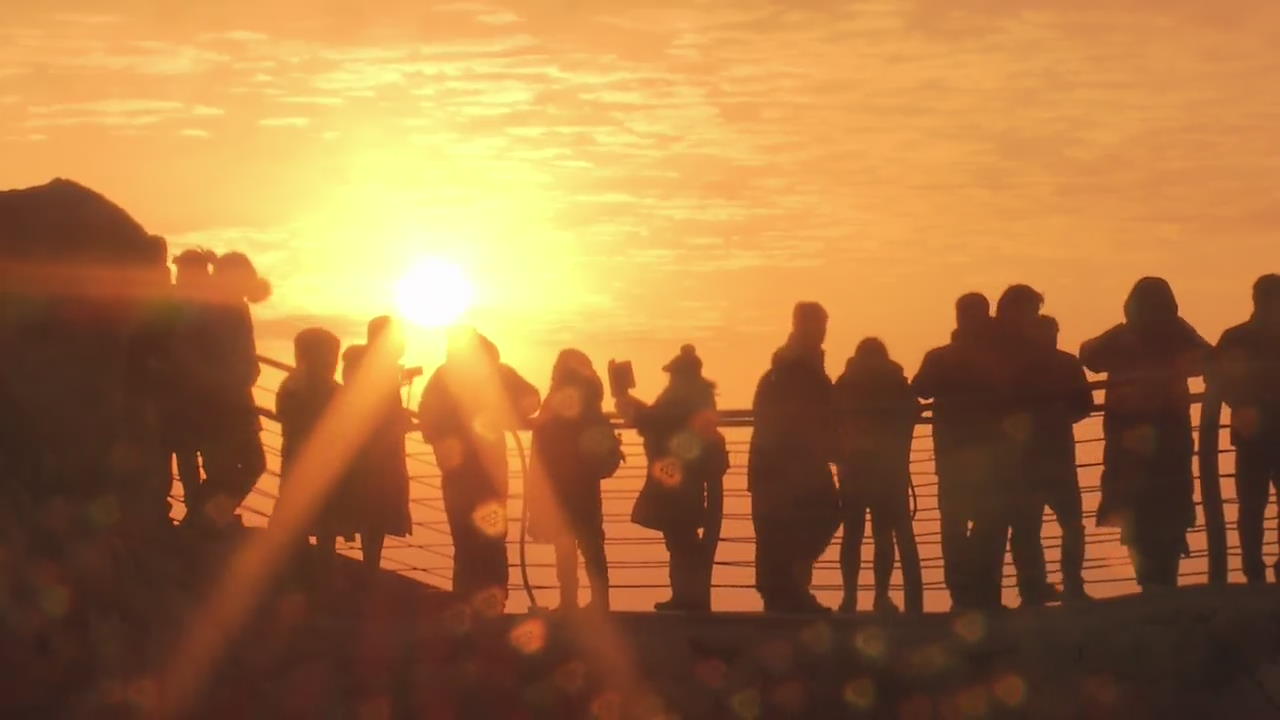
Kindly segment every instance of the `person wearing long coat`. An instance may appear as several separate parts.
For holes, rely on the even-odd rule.
[[[923,589],[919,554],[913,529],[910,505],[910,453],[915,425],[921,413],[921,405],[910,386],[901,366],[891,359],[882,341],[869,337],[861,342],[834,386],[834,404],[839,431],[837,463],[844,527],[840,561],[845,594],[839,610],[850,613],[856,610],[862,541],[865,533],[866,514],[870,513],[874,543],[875,611],[888,613],[897,610],[889,596],[889,584],[893,569],[895,541],[901,561],[906,612],[916,614],[923,612]]]
[[[500,613],[507,596],[509,573],[506,553],[508,478],[505,433],[527,426],[542,404],[538,390],[502,361],[496,345],[474,330],[461,330],[452,337],[444,364],[432,374],[423,392],[418,410],[423,439],[431,445],[442,476],[442,488],[446,514],[454,545],[453,589],[485,612]]]
[[[527,491],[529,506],[529,535],[534,540],[554,543],[561,609],[575,609],[578,604],[577,554],[581,551],[591,591],[591,608],[605,610],[609,609],[609,588],[600,482],[614,474],[622,459],[620,442],[603,411],[603,385],[588,356],[576,349],[565,349],[559,355],[553,368],[551,386],[532,427],[532,464]]]
[[[1104,428],[1105,445],[1102,496],[1097,514],[1098,525],[1122,528],[1121,542],[1128,546],[1139,584],[1146,590],[1177,586],[1179,559],[1187,549],[1185,534],[1195,521],[1192,470],[1193,442],[1188,378],[1202,374],[1209,345],[1178,313],[1178,304],[1167,280],[1147,276],[1136,283],[1124,304],[1124,322],[1081,345],[1080,360],[1093,372],[1106,373]]]
[[[387,316],[378,316],[367,323],[367,344],[350,346],[343,354],[343,384],[359,393],[362,385],[378,392],[371,428],[350,466],[348,478],[344,481],[361,539],[363,559],[366,565],[375,568],[379,567],[385,535],[406,536],[413,530],[409,506],[409,479],[405,454],[405,434],[413,427],[408,412],[403,405],[400,392],[403,369],[399,362],[403,354],[403,341],[394,320]]]
[[[771,366],[759,381],[753,404],[755,426],[749,450],[748,481],[756,539],[756,586],[767,612],[828,612],[810,592],[814,564],[829,545],[840,523],[839,494],[829,464],[835,460],[835,418],[832,403],[832,384],[824,368],[824,343],[828,316],[820,304],[805,302],[794,307],[791,333],[786,343],[774,353]]]
[[[633,523],[662,532],[669,555],[669,576],[672,598],[654,604],[658,611],[684,611],[705,612],[710,610],[712,574],[723,514],[723,477],[729,466],[725,437],[719,432],[714,383],[702,377],[703,362],[692,345],[684,345],[677,356],[662,369],[669,374],[669,384],[650,405],[628,394],[618,398],[619,412],[633,423],[643,440],[647,463],[646,479],[632,512]]]

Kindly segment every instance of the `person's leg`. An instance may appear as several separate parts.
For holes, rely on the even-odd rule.
[[[972,590],[972,601],[976,607],[983,609],[999,609],[1002,605],[1003,569],[1010,528],[1009,515],[1006,505],[1008,499],[989,493],[975,507],[973,526],[969,541],[971,574],[967,582]]]
[[[475,571],[477,551],[475,547],[477,531],[472,522],[471,516],[474,505],[456,488],[459,484],[465,482],[465,478],[452,478],[447,476],[442,479],[443,498],[446,516],[454,549],[452,587],[455,594],[470,601],[472,594],[479,589]]]
[[[964,492],[964,484],[958,473],[953,469],[943,466],[938,469],[938,502],[940,521],[941,552],[943,561],[944,581],[951,597],[952,605],[957,608],[966,606],[970,601],[966,584],[972,575],[972,570],[968,565],[972,558],[968,536],[972,514],[970,510],[973,500],[971,494]]]
[[[361,532],[361,546],[364,566],[371,570],[379,570],[385,537],[384,532],[373,530],[366,530]]]
[[[699,587],[702,570],[701,545],[695,529],[690,527],[668,529],[663,535],[665,545],[669,554],[669,580],[672,592],[670,607],[678,609],[688,609],[700,599]]]
[[[1048,599],[1046,570],[1041,536],[1043,523],[1044,500],[1042,494],[1033,488],[1021,487],[1015,491],[1016,496],[1011,508],[1009,546],[1015,568],[1020,597],[1023,605],[1032,606],[1044,604]],[[1037,482],[1042,478],[1017,478],[1024,483]]]
[[[577,553],[576,545],[572,537],[558,538],[554,545],[556,576],[559,587],[560,603],[560,609],[575,609],[578,605],[578,586]]]
[[[904,588],[904,610],[911,614],[923,614],[923,585],[920,558],[914,531],[907,490],[903,488],[898,501],[888,507],[893,538],[896,542]]]
[[[758,492],[752,492],[752,518],[755,535],[755,586],[760,595],[766,612],[780,610],[784,602],[787,569],[785,556],[781,549],[784,533],[778,530],[780,523],[776,516],[777,510],[768,506]]]
[[[1089,599],[1084,587],[1083,566],[1085,550],[1085,536],[1081,495],[1074,466],[1069,471],[1063,467],[1061,476],[1053,483],[1048,497],[1049,505],[1061,530],[1062,540],[1060,555],[1060,566],[1065,597],[1070,600]]]
[[[860,573],[862,544],[865,534],[867,507],[864,499],[857,493],[847,488],[842,495],[843,522],[844,528],[840,551],[840,565],[843,588],[843,598],[838,610],[845,613],[855,612],[857,608],[858,582]],[[842,482],[852,481],[852,477],[842,470],[841,474]]]
[[[896,606],[890,598],[889,590],[894,564],[894,508],[889,507],[886,498],[879,498],[870,507],[872,531],[874,542],[873,565],[875,592],[874,608],[878,611],[896,611]]]
[[[578,544],[582,554],[591,592],[591,606],[601,610],[608,610],[610,606],[608,569],[603,526],[599,524],[586,529],[579,535]]]
[[[1250,447],[1242,447],[1237,450],[1236,472],[1237,516],[1237,523],[1243,572],[1249,583],[1265,583],[1265,567],[1262,555],[1263,525],[1269,496],[1270,474],[1264,451]]]

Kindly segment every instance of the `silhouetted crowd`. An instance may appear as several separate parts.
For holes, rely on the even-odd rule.
[[[1006,550],[1011,555],[1022,605],[1089,601],[1083,576],[1086,542],[1073,427],[1096,409],[1085,369],[1105,375],[1103,474],[1096,523],[1118,528],[1144,592],[1174,587],[1196,513],[1192,467],[1195,446],[1188,379],[1201,375],[1232,409],[1231,435],[1238,452],[1239,537],[1248,581],[1265,582],[1261,530],[1272,484],[1280,491],[1280,275],[1268,274],[1253,287],[1254,314],[1211,346],[1181,317],[1171,286],[1160,277],[1139,279],[1123,304],[1123,321],[1082,345],[1078,356],[1058,348],[1058,322],[1043,313],[1044,296],[1026,284],[1007,287],[994,306],[978,292],[958,298],[951,341],[930,351],[910,380],[880,339],[864,338],[834,383],[826,372],[824,350],[829,315],[817,302],[795,305],[791,330],[756,387],[747,474],[756,544],[756,587],[768,612],[825,612],[810,590],[814,565],[843,525],[841,612],[854,612],[868,515],[873,543],[874,611],[899,612],[889,593],[895,562],[901,570],[904,612],[924,611],[910,469],[913,432],[930,400],[944,581],[955,608],[1000,609]],[[454,552],[453,590],[484,607],[500,612],[509,586],[507,549],[508,435],[525,428],[533,432],[526,490],[529,537],[554,545],[562,608],[578,606],[577,556],[583,556],[593,607],[608,609],[610,591],[600,484],[623,463],[622,443],[604,409],[607,388],[587,355],[573,348],[558,354],[546,397],[502,360],[495,343],[472,329],[453,330],[444,363],[430,375],[414,415],[401,392],[419,372],[402,366],[403,340],[396,320],[383,316],[368,323],[366,343],[341,350],[339,337],[321,328],[307,328],[295,337],[295,367],[278,388],[275,409],[283,430],[281,504],[297,501],[299,459],[316,450],[307,441],[344,392],[367,388],[368,421],[350,429],[359,445],[305,528],[317,545],[306,552],[323,568],[339,537],[360,538],[366,564],[378,567],[385,537],[412,533],[404,435],[416,429],[434,450]],[[185,497],[187,526],[213,531],[225,526],[266,468],[253,389],[259,373],[249,306],[270,291],[243,254],[181,253],[161,343],[146,354],[164,381],[154,392],[163,442],[174,459]],[[661,611],[709,611],[729,455],[717,414],[716,392],[693,345],[684,345],[664,368],[670,382],[650,404],[609,382],[615,409],[642,437],[647,471],[631,521],[662,533],[668,553],[671,598],[655,605]],[[1061,529],[1061,588],[1048,583],[1041,525],[1047,508]],[[158,503],[169,490],[159,472],[152,489]]]

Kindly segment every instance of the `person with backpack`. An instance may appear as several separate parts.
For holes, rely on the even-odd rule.
[[[635,426],[643,440],[649,470],[632,513],[633,523],[662,532],[670,557],[669,574],[672,598],[654,604],[657,611],[709,612],[711,605],[711,578],[723,515],[723,477],[729,466],[725,437],[719,432],[714,383],[702,377],[703,364],[693,345],[687,345],[662,369],[669,374],[669,384],[650,405],[626,393],[617,398],[618,411]]]
[[[530,538],[554,544],[561,610],[578,608],[577,554],[582,555],[591,591],[590,609],[609,610],[609,588],[600,482],[614,475],[622,460],[621,443],[603,411],[603,384],[587,355],[576,349],[561,350],[553,368],[550,388],[532,425],[532,465],[527,489]]]

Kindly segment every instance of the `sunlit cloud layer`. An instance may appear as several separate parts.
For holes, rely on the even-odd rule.
[[[788,305],[800,297],[824,300],[841,326],[831,342],[846,351],[864,334],[882,334],[911,361],[946,334],[949,301],[960,292],[1027,280],[1044,287],[1071,343],[1115,319],[1121,294],[1139,273],[1168,274],[1193,318],[1213,334],[1248,303],[1244,285],[1259,268],[1280,265],[1274,241],[1280,214],[1275,129],[1280,118],[1280,8],[1273,2],[925,0],[848,2],[652,2],[648,3],[489,2],[340,4],[327,15],[304,3],[235,3],[168,15],[140,2],[123,2],[111,11],[20,9],[0,32],[0,151],[13,158],[0,171],[7,187],[67,174],[94,183],[175,241],[246,247],[276,280],[278,292],[267,314],[362,314],[375,310],[411,255],[428,252],[453,258],[490,290],[478,317],[516,337],[564,337],[585,323],[603,328],[589,342],[631,343],[626,352],[665,354],[683,338],[705,342],[740,397],[783,334]]]

